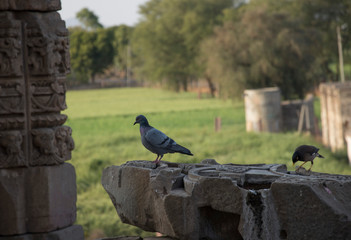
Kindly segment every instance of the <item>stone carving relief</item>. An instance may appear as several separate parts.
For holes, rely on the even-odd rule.
[[[76,177],[74,167],[64,161],[69,160],[74,146],[71,129],[63,125],[68,117],[60,112],[66,108],[65,98],[66,88],[66,74],[70,71],[68,31],[56,10],[61,10],[60,0],[0,0],[0,240],[33,239],[84,240],[84,233],[82,227],[78,225],[73,225],[76,219]]]
[[[72,138],[72,131],[70,127],[66,126],[61,126],[54,128],[46,128],[34,129],[30,132],[32,132],[33,145],[32,156],[30,165],[34,166],[39,165],[53,165],[62,163],[66,160],[69,160],[71,157],[71,152],[74,147],[74,142]]]
[[[38,82],[34,83],[31,87],[32,101],[33,112],[51,112],[55,111],[58,112],[63,110],[67,108],[65,101],[65,86],[56,81],[52,83],[46,83]]]
[[[23,137],[21,132],[19,131],[2,131],[4,132],[0,132],[0,168],[4,166],[9,166],[13,167],[24,166],[26,165],[22,148],[23,142]]]
[[[66,126],[61,126],[63,127],[58,127],[56,128],[55,137],[57,143],[58,151],[58,156],[62,159],[66,159],[64,160],[71,159],[71,152],[74,148],[74,142],[72,138],[72,130],[71,128]]]
[[[9,13],[1,13],[0,16],[2,18],[2,22],[0,24],[0,76],[18,76],[22,75],[22,62],[21,39],[21,27],[20,22],[13,19]]]
[[[58,13],[54,12],[39,13],[28,11],[20,12],[0,12],[0,124],[0,134],[10,139],[0,141],[0,153],[2,158],[0,162],[0,168],[28,165],[34,166],[60,164],[71,158],[71,152],[74,146],[70,128],[63,125],[68,117],[60,112],[67,108],[65,96],[66,91],[65,76],[70,70],[68,32]],[[10,143],[17,143],[13,146],[16,150],[8,147]]]

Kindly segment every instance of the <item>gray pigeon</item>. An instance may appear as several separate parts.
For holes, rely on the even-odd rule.
[[[140,129],[141,141],[145,148],[154,153],[158,155],[154,163],[159,163],[163,157],[164,154],[169,153],[174,153],[176,152],[188,155],[194,155],[188,149],[178,144],[172,139],[170,138],[162,132],[156,129],[149,125],[148,121],[144,115],[138,115],[134,124],[140,123]]]

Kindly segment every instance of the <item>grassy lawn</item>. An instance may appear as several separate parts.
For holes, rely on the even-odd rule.
[[[188,148],[194,153],[194,157],[177,154],[166,154],[163,160],[177,162],[199,162],[206,158],[214,158],[220,163],[236,163],[240,164],[263,163],[278,163],[287,164],[289,170],[293,170],[291,163],[291,157],[294,150],[298,145],[307,144],[318,146],[325,159],[317,159],[312,170],[322,172],[351,175],[351,169],[347,161],[346,151],[334,154],[311,137],[293,132],[273,134],[267,133],[258,134],[245,132],[245,120],[244,105],[242,101],[237,102],[225,101],[217,99],[197,99],[197,93],[176,93],[158,89],[140,88],[127,88],[123,89],[114,89],[71,91],[67,91],[67,102],[68,108],[64,113],[69,116],[67,123],[73,130],[73,136],[76,145],[71,162],[76,168],[78,193],[78,209],[77,224],[83,225],[87,239],[95,237],[126,235],[151,235],[134,227],[121,223],[109,198],[100,183],[102,169],[110,165],[119,165],[132,160],[154,160],[156,156],[148,151],[141,144],[138,126],[132,126],[136,116],[142,114],[148,118],[151,125],[161,130],[182,145]],[[214,117],[222,117],[222,130],[216,133],[214,129]]]

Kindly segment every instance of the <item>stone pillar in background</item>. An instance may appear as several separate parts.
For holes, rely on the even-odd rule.
[[[64,162],[70,159],[74,144],[71,135],[72,131],[70,127],[64,126],[67,116],[59,113],[66,108],[65,97],[66,88],[65,83],[65,77],[70,69],[68,32],[60,16],[56,11],[61,9],[61,4],[59,0],[35,0],[31,1],[15,0],[0,1],[0,214],[0,239],[84,239],[83,232],[81,226],[73,226],[76,216],[76,187],[74,166]]]
[[[281,131],[281,98],[280,89],[276,87],[270,88],[254,89],[244,90],[245,106],[246,128],[246,132],[277,132]]]
[[[322,131],[323,139],[323,144],[331,148],[332,152],[345,148],[345,133],[351,129],[351,82],[346,82],[344,83],[329,83],[321,84],[319,88],[320,88],[321,114]]]

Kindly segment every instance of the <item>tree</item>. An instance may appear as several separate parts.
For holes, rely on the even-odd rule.
[[[151,0],[140,8],[140,12],[143,18],[141,22],[137,25],[133,35],[133,48],[136,52],[138,56],[138,72],[147,78],[166,83],[168,87],[178,90],[182,89],[186,90],[188,82],[202,75],[203,69],[198,64],[196,60],[199,52],[199,44],[203,39],[211,34],[214,26],[220,23],[220,16],[225,8],[232,7],[233,0],[181,0],[177,1],[169,0]]]
[[[277,86],[281,88],[283,96],[286,98],[298,97],[302,98],[318,78],[320,71],[319,63],[317,58],[319,54],[320,36],[319,32],[313,29],[302,27],[299,21],[282,12],[271,12],[267,3],[260,1],[254,1],[250,4],[237,10],[227,11],[230,16],[225,16],[224,19],[232,19],[225,21],[223,26],[216,28],[214,36],[203,42],[201,47],[202,57],[206,69],[206,73],[220,85],[220,93],[222,97],[239,97],[245,88],[257,88],[273,86]]]
[[[347,53],[351,46],[351,1],[347,0],[307,0],[281,1],[269,0],[270,4],[272,10],[284,11],[293,17],[301,20],[301,24],[307,27],[316,29],[321,32],[321,38],[322,44],[320,50],[321,53],[320,58],[320,62],[324,75],[324,80],[335,80],[339,78],[331,71],[329,67],[331,63],[338,62],[337,39],[336,30],[337,26],[341,27],[342,38],[343,40],[344,53]]]
[[[114,61],[115,65],[127,75],[127,70],[128,58],[130,61],[131,55],[130,57],[131,53],[130,40],[132,35],[133,29],[134,28],[124,25],[120,25],[115,29],[114,34],[114,39],[113,44],[115,52]]]
[[[94,44],[95,38],[93,32],[88,32],[80,28],[70,28],[70,51],[71,63],[72,73],[79,82],[87,82],[89,79],[89,70],[93,63],[93,57],[92,59],[94,48]]]
[[[101,28],[103,28],[102,24],[99,22],[98,17],[94,13],[87,8],[83,8],[83,9],[79,11],[76,15],[76,17],[83,25],[86,29],[91,30],[95,30]]]
[[[83,29],[79,28],[70,29],[70,47],[71,61],[72,73],[76,75],[82,82],[89,80],[94,83],[96,74],[101,73],[107,68],[113,64],[114,52],[113,44],[114,38],[114,28],[100,29],[96,31],[87,31]]]

